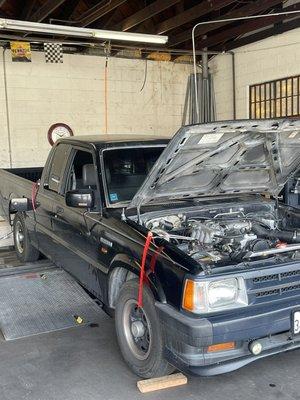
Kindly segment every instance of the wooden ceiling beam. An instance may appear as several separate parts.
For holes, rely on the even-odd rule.
[[[182,0],[157,0],[152,3],[138,11],[122,21],[118,24],[113,27],[114,30],[127,31],[149,19],[158,14],[171,7],[176,4],[180,3]]]
[[[281,0],[258,0],[253,3],[246,4],[246,5],[234,10],[227,13],[223,15],[215,20],[222,20],[226,18],[235,18],[257,14],[277,5],[283,1]],[[201,36],[215,29],[220,28],[229,24],[233,22],[222,22],[218,23],[208,24],[198,27],[195,32],[195,37]],[[170,39],[169,46],[175,46],[179,44],[187,41],[191,41],[191,28],[181,33]]]
[[[82,0],[69,0],[65,6],[64,5],[63,10],[62,19],[67,20],[71,23],[70,24],[72,23],[74,13],[76,12],[77,8],[81,1]]]
[[[234,0],[205,0],[199,4],[178,14],[177,15],[162,22],[158,26],[156,32],[158,34],[163,34],[173,29],[185,24],[213,11],[220,9],[235,2]]]
[[[300,18],[298,18],[288,22],[284,22],[280,27],[280,32],[278,32],[278,29],[275,25],[262,31],[238,39],[221,46],[221,45],[214,49],[221,51],[228,51],[262,40],[272,36],[286,32],[295,29],[300,28]]]
[[[225,30],[217,34],[211,36],[205,39],[198,41],[196,47],[201,50],[201,49],[214,46],[225,41],[231,40],[237,37],[246,33],[255,31],[255,30],[263,28],[272,24],[276,24],[291,16],[285,15],[280,15],[266,18],[260,18],[248,21],[230,29]],[[286,11],[296,11],[300,10],[300,3],[290,6],[285,8],[282,12]]]
[[[128,0],[112,0],[108,1],[106,0],[102,0],[97,4],[82,15],[80,19],[76,20],[77,27],[78,26],[85,27],[96,21],[102,17],[115,9],[127,1]]]
[[[37,1],[38,0],[27,0],[25,3],[25,5],[23,5],[22,10],[20,17],[21,20],[28,20],[32,14],[34,7]]]
[[[46,18],[52,13],[66,1],[64,0],[48,0],[40,7],[38,9],[30,18],[31,21],[36,22],[41,22]]]

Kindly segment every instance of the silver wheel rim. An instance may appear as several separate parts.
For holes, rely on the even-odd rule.
[[[124,304],[122,323],[125,336],[128,346],[130,350],[135,357],[140,360],[145,360],[149,355],[151,350],[152,342],[152,334],[151,325],[148,317],[144,309],[138,307],[136,300],[130,299]]]
[[[24,233],[22,223],[19,221],[17,221],[16,225],[15,238],[15,242],[17,249],[19,253],[23,253],[24,249]]]

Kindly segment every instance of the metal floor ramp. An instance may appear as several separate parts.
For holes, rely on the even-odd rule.
[[[79,326],[77,316],[83,320],[80,326],[91,323],[95,323],[99,320],[101,309],[88,295],[69,274],[46,261],[18,267],[0,269],[0,328],[5,340],[13,340],[35,335]]]

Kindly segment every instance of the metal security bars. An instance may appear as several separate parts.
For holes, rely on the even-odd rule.
[[[281,117],[300,117],[300,75],[294,76],[266,82],[249,86],[249,115],[250,119],[261,119]]]

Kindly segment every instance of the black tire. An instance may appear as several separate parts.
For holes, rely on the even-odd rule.
[[[134,279],[129,281],[124,284],[120,291],[115,310],[115,325],[119,346],[124,359],[133,372],[139,376],[145,378],[149,378],[161,376],[169,374],[174,371],[174,367],[169,364],[163,357],[163,341],[158,318],[154,305],[154,298],[151,291],[148,287],[144,286],[143,295],[143,307],[139,310],[137,306],[138,290],[138,280]],[[144,335],[138,338],[133,335],[132,327],[138,320],[138,325],[134,325],[141,327],[140,322],[143,324]],[[142,334],[136,329],[137,334]]]
[[[16,214],[13,223],[13,233],[15,248],[17,255],[18,259],[23,262],[30,262],[37,261],[40,255],[39,251],[30,243],[28,232],[25,223],[24,218],[21,214]],[[21,239],[22,236],[22,241]]]

